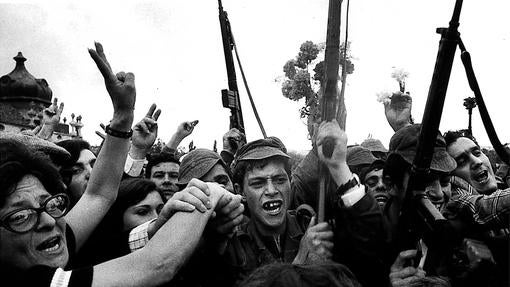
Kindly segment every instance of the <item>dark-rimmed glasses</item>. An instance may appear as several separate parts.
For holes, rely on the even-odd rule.
[[[45,212],[55,219],[63,217],[67,213],[69,206],[69,198],[66,194],[62,193],[51,196],[42,203],[41,208],[25,208],[12,211],[3,216],[0,220],[0,226],[2,226],[8,230],[17,233],[26,233],[34,229],[39,224],[41,212]]]

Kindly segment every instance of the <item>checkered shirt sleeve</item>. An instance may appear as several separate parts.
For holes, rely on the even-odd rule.
[[[129,247],[131,252],[133,252],[144,247],[147,243],[149,241],[148,228],[150,224],[156,220],[157,219],[153,219],[136,227],[129,233],[128,242]]]
[[[491,229],[495,228],[499,229],[504,228],[509,228],[510,208],[510,189],[502,190],[498,190],[489,195],[479,194],[473,190],[467,190],[457,187],[452,190],[452,198],[448,204],[446,211],[446,214],[455,217],[460,215],[471,219],[474,223],[485,226]]]

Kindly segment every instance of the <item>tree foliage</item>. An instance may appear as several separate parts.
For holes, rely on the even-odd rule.
[[[298,101],[304,98],[305,100],[304,106],[299,110],[301,118],[306,118],[312,115],[315,117],[318,110],[318,93],[322,82],[324,78],[324,62],[317,59],[323,58],[324,44],[316,44],[311,41],[307,41],[301,44],[298,54],[294,59],[290,59],[284,64],[283,69],[285,76],[281,87],[283,96],[294,101]],[[351,75],[354,71],[354,66],[350,53],[349,42],[344,54],[342,42],[340,54],[340,71],[342,70],[345,60],[346,73]]]

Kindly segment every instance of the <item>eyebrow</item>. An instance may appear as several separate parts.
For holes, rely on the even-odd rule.
[[[11,206],[12,207],[22,207],[28,206],[32,205],[30,204],[31,202],[25,199],[22,199],[22,200],[14,202]],[[47,198],[51,197],[51,195],[41,195],[37,198],[41,206],[42,204]],[[29,207],[32,208],[34,207]]]

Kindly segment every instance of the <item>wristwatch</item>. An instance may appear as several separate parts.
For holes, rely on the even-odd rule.
[[[338,196],[341,196],[345,194],[350,189],[359,185],[359,180],[357,175],[353,173],[353,175],[351,179],[342,185],[337,188],[336,192]]]

